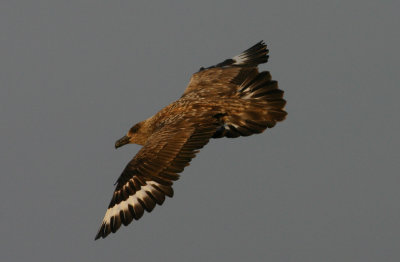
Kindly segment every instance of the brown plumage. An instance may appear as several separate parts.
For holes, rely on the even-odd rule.
[[[133,126],[126,135],[116,142],[116,148],[129,143],[135,143],[143,146],[134,158],[129,162],[116,182],[116,188],[101,226],[95,238],[105,237],[111,232],[115,233],[122,224],[127,225],[134,219],[139,219],[146,211],[150,212],[157,204],[161,205],[165,201],[165,196],[172,197],[173,193],[172,185],[197,152],[213,138],[246,136],[262,132],[267,128],[271,128],[278,122],[284,120],[287,113],[284,111],[285,101],[283,97],[283,91],[278,88],[277,82],[272,80],[269,72],[258,72],[257,65],[268,61],[268,49],[262,41],[240,54],[217,65],[206,68],[202,68],[192,76],[189,84],[180,99],[172,103],[153,116]]]

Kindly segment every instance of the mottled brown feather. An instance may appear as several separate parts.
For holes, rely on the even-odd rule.
[[[143,215],[144,211],[151,212],[157,204],[161,205],[164,201],[166,196],[172,197],[173,193],[171,186],[173,180],[177,180],[179,176],[177,173],[182,172],[184,168],[190,161],[195,156],[195,152],[206,144],[212,136],[216,128],[219,123],[215,118],[209,123],[196,124],[183,120],[173,126],[165,126],[150,137],[145,145],[132,160],[127,166],[117,181],[117,185],[111,201],[109,205],[109,209],[128,199],[146,185],[146,181],[154,181],[160,184],[152,187],[156,190],[150,191],[145,191],[145,196],[137,199],[140,205],[129,206],[130,216],[123,217],[124,213],[122,210],[118,215],[111,216],[110,227],[104,225],[107,221],[104,222],[95,238],[105,237],[111,232],[115,233],[119,228],[121,224],[127,225],[132,221],[131,217],[138,219]],[[166,186],[164,181],[169,182]],[[162,154],[167,151],[169,154]]]
[[[138,221],[143,215],[145,210],[151,212],[157,204],[162,205],[166,197],[172,197],[174,193],[172,188],[173,182],[179,179],[179,175],[195,156],[198,151],[212,138],[228,137],[232,138],[261,133],[267,128],[273,127],[277,122],[285,119],[287,113],[284,109],[286,102],[283,98],[283,91],[279,89],[277,81],[272,80],[271,74],[267,71],[259,73],[257,66],[268,61],[268,50],[264,42],[260,42],[238,55],[208,68],[202,68],[192,76],[188,85],[181,98],[161,110],[150,118],[134,125],[123,139],[118,141],[129,141],[143,146],[134,158],[129,162],[116,182],[116,187],[101,226],[95,238],[105,237],[112,232],[116,232],[122,224],[126,226],[134,219]]]

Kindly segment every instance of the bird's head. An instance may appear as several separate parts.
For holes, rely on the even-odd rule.
[[[142,125],[142,123],[137,123],[139,124],[136,124],[130,129],[126,135],[119,139],[115,142],[115,147],[116,149],[127,144],[138,144],[142,145],[143,144],[142,137],[143,135],[141,131],[140,133],[140,129]]]

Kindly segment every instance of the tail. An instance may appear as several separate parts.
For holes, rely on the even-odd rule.
[[[284,91],[278,89],[278,85],[277,81],[271,80],[271,76],[269,72],[251,74],[244,80],[238,89],[237,96],[234,103],[232,103],[231,108],[224,118],[225,125],[218,129],[213,138],[224,137],[222,136],[233,138],[240,136],[247,136],[263,132],[267,128],[271,128],[275,126],[277,122],[283,121],[287,114],[284,108],[286,102],[283,98]]]

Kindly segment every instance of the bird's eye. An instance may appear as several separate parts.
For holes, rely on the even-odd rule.
[[[141,125],[140,124],[136,124],[130,129],[129,133],[133,134],[137,132],[139,129]]]

